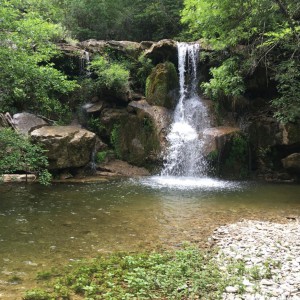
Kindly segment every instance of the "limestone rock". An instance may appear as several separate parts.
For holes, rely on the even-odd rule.
[[[1,178],[2,181],[3,179],[3,182],[33,182],[37,181],[37,179],[36,175],[32,174],[4,174]]]
[[[284,168],[288,170],[288,171],[295,172],[300,174],[300,153],[294,153],[281,160]]]
[[[96,135],[89,131],[73,126],[45,126],[31,132],[31,137],[33,141],[39,143],[47,150],[46,154],[49,160],[49,169],[59,169],[77,167],[82,167],[89,163],[93,149],[94,149],[96,139]]]
[[[164,39],[155,43],[153,43],[151,47],[145,51],[145,56],[149,58],[156,64],[163,62],[168,60],[175,63],[177,62],[177,42],[173,40],[168,39]]]
[[[158,106],[153,106],[149,105],[147,101],[144,99],[145,100],[136,101],[132,101],[129,105],[129,107],[133,109],[141,119],[143,116],[147,116],[151,119],[153,123],[155,128],[156,134],[159,138],[159,142],[163,151],[166,146],[166,139],[167,131],[171,123],[171,120],[172,116],[171,111],[164,107]]]
[[[85,112],[91,114],[89,113],[93,113],[100,112],[104,107],[104,103],[103,101],[99,101],[97,102],[85,103],[87,104],[83,105],[83,110],[84,108]]]
[[[162,106],[168,108],[173,108],[176,106],[177,98],[176,94],[176,90],[179,86],[178,76],[174,64],[169,62],[165,62],[157,65],[152,71],[151,75],[147,78],[146,87],[146,97],[149,104],[158,106]]]
[[[24,112],[22,113],[14,114],[13,116],[12,123],[18,132],[27,135],[33,130],[44,126],[46,126],[49,124],[46,121],[41,118],[36,116],[36,115]]]
[[[112,49],[116,51],[119,51],[130,56],[135,57],[137,58],[140,54],[142,50],[141,44],[136,42],[128,41],[107,41],[90,39],[79,43],[77,45],[79,48],[87,50],[88,52],[95,53],[103,53],[107,49]]]
[[[285,145],[290,145],[298,143],[300,143],[300,124],[296,123],[288,123],[286,124],[280,124],[280,128],[282,132],[282,144]]]
[[[221,126],[219,127],[209,128],[205,129],[203,133],[203,137],[206,142],[207,147],[204,152],[208,154],[214,151],[222,151],[225,145],[231,138],[234,134],[239,133],[241,132],[239,128],[235,127],[231,127]]]
[[[106,163],[100,164],[100,168],[102,172],[96,172],[101,175],[103,172],[107,172],[116,176],[124,176],[128,177],[141,176],[148,176],[150,175],[149,171],[144,168],[133,166],[124,161],[118,160],[113,160]]]

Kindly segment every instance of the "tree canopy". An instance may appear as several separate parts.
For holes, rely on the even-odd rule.
[[[58,101],[59,95],[68,93],[75,88],[76,83],[68,80],[66,76],[56,69],[51,62],[51,59],[59,53],[55,44],[64,34],[62,27],[58,24],[53,23],[50,18],[55,14],[46,1],[29,0],[29,1],[12,0],[1,2],[0,13],[1,26],[0,33],[0,65],[1,69],[0,76],[0,106],[2,111],[12,111],[29,110],[50,116],[54,113],[59,114],[64,114],[65,110],[64,105]]]

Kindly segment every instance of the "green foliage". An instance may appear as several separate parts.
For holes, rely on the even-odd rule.
[[[230,168],[228,169],[233,169],[236,173],[233,175],[243,178],[247,177],[248,173],[248,150],[249,146],[248,144],[248,140],[245,136],[238,134],[237,134],[233,136],[231,143],[228,157],[226,158],[225,165]]]
[[[133,74],[135,85],[139,86],[143,91],[144,93],[146,89],[146,81],[151,72],[154,67],[151,60],[143,55],[141,55],[138,59],[136,70],[135,74]]]
[[[277,69],[277,74],[274,76],[278,83],[278,90],[281,96],[277,98],[273,101],[273,105],[277,110],[276,117],[284,123],[289,122],[295,122],[300,115],[300,63],[294,59],[280,63]]]
[[[87,122],[87,129],[97,134],[100,134],[103,129],[105,129],[104,125],[100,122],[99,118],[91,117],[90,117]]]
[[[106,158],[108,153],[106,152],[108,151],[101,151],[97,153],[96,156],[96,161],[97,163],[101,163],[105,161]]]
[[[65,275],[61,277],[58,281],[53,283],[54,290],[47,293],[54,298],[60,298],[62,289],[65,294],[70,295],[74,293],[89,299],[195,299],[199,297],[201,299],[220,299],[222,290],[225,286],[225,280],[215,263],[210,260],[211,256],[198,250],[197,248],[186,246],[185,248],[174,252],[131,254],[115,254],[108,256],[102,256],[96,259],[79,263],[68,269]],[[27,300],[31,298],[24,298]]]
[[[180,17],[180,10],[183,4],[183,0],[155,0],[151,1],[141,0],[104,0],[100,1],[92,0],[65,0],[60,6],[65,13],[62,19],[64,25],[80,40],[84,40],[92,38],[100,40],[156,40],[173,37],[179,33],[182,26],[179,21]]]
[[[47,185],[51,180],[51,175],[46,168],[48,165],[47,157],[45,155],[45,151],[39,146],[31,143],[29,139],[20,135],[14,131],[10,129],[0,129],[0,175],[9,173],[13,173],[17,171],[25,171],[30,173],[34,173],[39,175],[39,179],[40,183]]]
[[[23,300],[51,300],[53,299],[51,295],[45,291],[40,289],[35,289],[26,292],[24,298],[23,296]]]
[[[129,88],[129,71],[125,68],[123,64],[109,61],[109,60],[102,56],[100,56],[93,60],[90,65],[90,69],[97,75],[97,82],[99,89],[106,89],[116,91],[121,91],[126,92]]]
[[[75,82],[70,81],[60,72],[54,68],[51,59],[59,53],[54,43],[63,36],[63,31],[60,26],[51,22],[48,17],[53,13],[46,14],[46,10],[51,6],[42,6],[45,1],[37,5],[38,1],[31,0],[26,2],[18,0],[11,1],[2,1],[0,9],[1,28],[0,33],[0,65],[1,69],[0,76],[0,106],[2,111],[12,111],[29,110],[43,114],[49,117],[58,116],[63,117],[66,113],[67,109],[65,105],[61,104],[58,99],[61,95],[66,94],[73,90],[76,86]]]
[[[210,81],[202,84],[202,88],[204,89],[204,93],[208,96],[215,100],[219,100],[226,96],[228,97],[231,96],[231,97],[238,96],[244,93],[245,90],[243,78],[240,71],[238,62],[233,57],[224,61],[221,66],[215,68],[211,68],[211,73],[213,77]]]
[[[233,1],[229,0],[185,0],[182,15],[182,22],[189,27],[189,34],[194,38],[200,38],[212,46],[214,50],[225,50],[227,57],[240,57],[238,67],[239,72],[230,70],[227,59],[219,68],[212,69],[213,78],[210,82],[204,85],[206,92],[215,96],[219,96],[219,92],[232,95],[244,92],[243,81],[253,74],[258,67],[266,69],[266,78],[276,80],[278,96],[272,102],[276,112],[275,116],[283,122],[294,121],[300,118],[299,102],[300,96],[299,78],[300,70],[299,62],[300,58],[300,49],[299,45],[300,37],[300,6],[299,1],[291,0],[263,0],[259,1],[255,0],[244,1],[240,0]]]

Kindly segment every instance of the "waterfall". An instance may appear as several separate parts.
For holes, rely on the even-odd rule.
[[[91,73],[88,69],[88,67],[90,63],[90,56],[89,52],[84,50],[80,58],[80,67],[79,65],[80,70],[80,74],[87,77],[90,77]]]
[[[207,110],[197,93],[198,80],[197,79],[197,67],[200,49],[199,44],[177,43],[178,53],[178,59],[179,79],[180,87],[179,100],[174,112],[174,116],[170,131],[167,136],[167,140],[169,145],[165,157],[165,163],[161,175],[166,176],[177,176],[200,177],[205,175],[207,166],[203,153],[204,142],[201,138],[202,132],[205,128],[209,127],[209,120]]]

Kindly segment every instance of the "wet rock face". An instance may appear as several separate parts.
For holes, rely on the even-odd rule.
[[[174,64],[169,62],[165,62],[157,65],[153,70],[149,77],[147,78],[146,87],[146,98],[148,103],[152,105],[160,106],[165,107],[170,109],[175,108],[177,100],[177,94],[176,92],[179,86],[178,76]]]
[[[205,148],[207,154],[208,154],[214,151],[222,152],[226,143],[230,141],[230,139],[235,135],[233,134],[241,133],[241,131],[239,128],[233,127],[219,126],[221,127],[216,127],[205,129],[203,133],[203,137],[207,146],[206,150]]]
[[[45,126],[31,132],[31,137],[34,142],[41,144],[46,151],[46,154],[49,160],[49,169],[54,169],[75,168],[87,165],[90,161],[92,152],[93,152],[96,140],[96,135],[89,131],[73,126]]]
[[[35,115],[29,113],[23,112],[24,113],[20,113],[13,115],[12,122],[13,125],[16,130],[21,133],[27,135],[33,130],[47,125],[49,124],[46,121],[41,118],[40,118]]]
[[[157,138],[159,142],[161,153],[165,150],[167,145],[166,138],[167,133],[171,123],[172,115],[171,111],[164,107],[158,106],[153,106],[149,105],[145,99],[138,101],[133,101],[129,104],[129,108],[133,110],[141,120],[145,117],[149,118],[153,124],[153,129]]]

